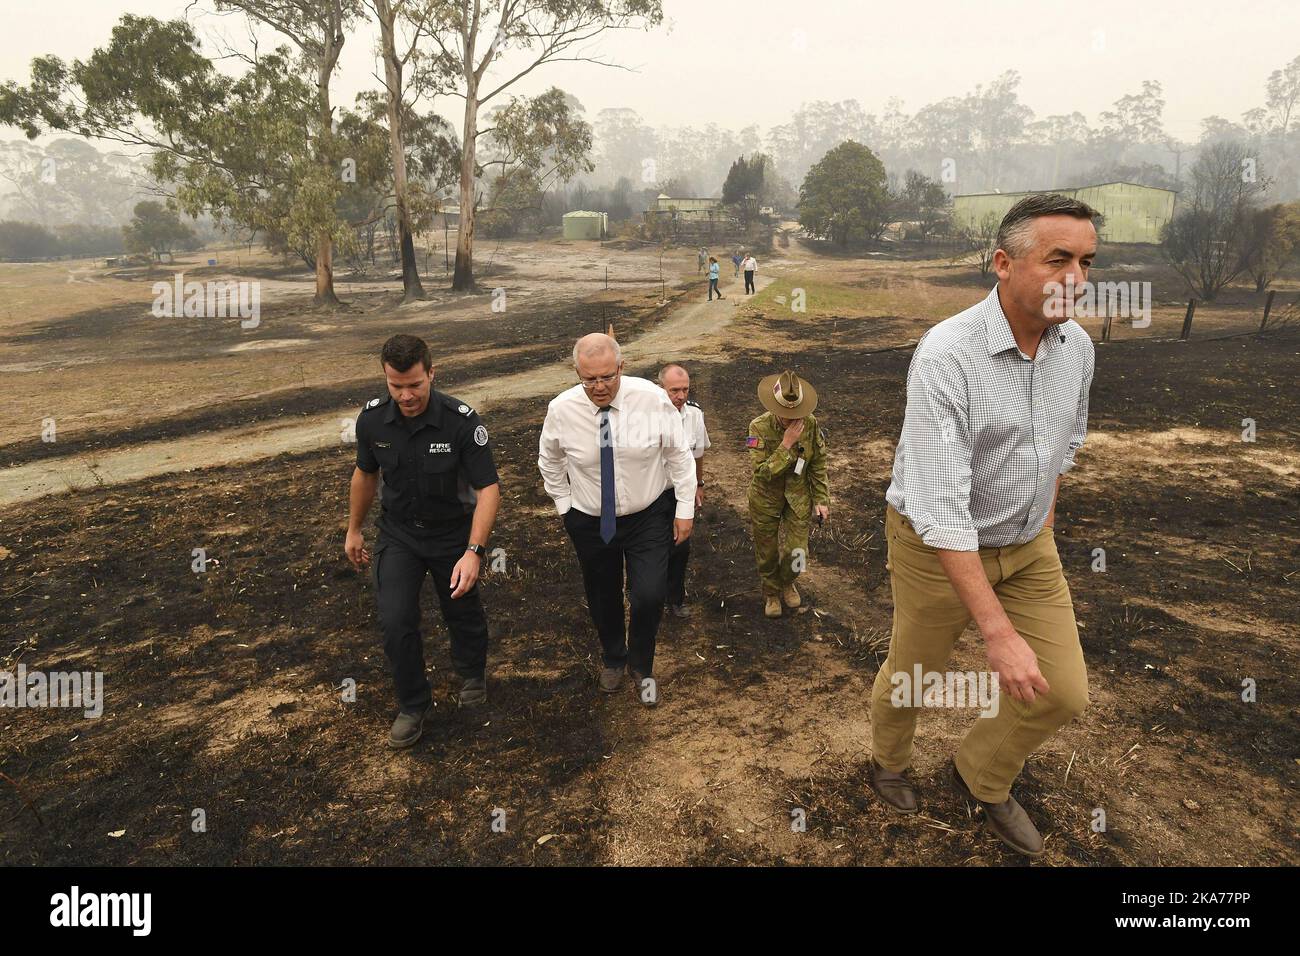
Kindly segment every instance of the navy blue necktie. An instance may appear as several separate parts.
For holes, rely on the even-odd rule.
[[[600,408],[599,437],[601,481],[600,536],[607,545],[614,539],[616,531],[616,505],[614,481],[614,466],[613,445],[609,419],[609,407]]]

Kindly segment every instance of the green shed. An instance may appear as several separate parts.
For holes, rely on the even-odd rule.
[[[607,214],[602,212],[576,210],[566,213],[563,217],[563,239],[578,239],[599,240],[605,238],[607,234]]]
[[[1160,230],[1173,216],[1176,193],[1171,190],[1124,182],[1112,182],[1088,186],[1010,193],[994,193],[959,195],[954,197],[953,218],[956,226],[975,228],[989,214],[999,221],[1016,201],[1033,192],[1058,193],[1085,201],[1104,217],[1099,229],[1099,239],[1104,242],[1154,244],[1160,242]]]

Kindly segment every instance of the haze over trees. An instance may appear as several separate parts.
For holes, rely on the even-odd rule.
[[[1182,191],[1201,218],[1178,224],[1168,246],[1202,290],[1233,274],[1269,284],[1287,227],[1285,217],[1236,226],[1237,218],[1209,213],[1198,164],[1222,144],[1255,161],[1260,186],[1242,205],[1253,212],[1300,198],[1300,55],[1270,72],[1254,106],[1235,119],[1207,115],[1195,143],[1176,140],[1164,128],[1166,89],[1144,79],[1093,118],[1074,111],[1036,115],[1021,99],[1021,78],[1010,69],[947,97],[909,108],[896,96],[872,113],[854,99],[808,102],[772,127],[650,126],[631,107],[604,108],[591,117],[572,94],[553,87],[530,97],[513,94],[517,84],[546,64],[575,59],[609,67],[584,45],[607,31],[656,28],[663,21],[660,2],[644,0],[213,0],[218,11],[245,21],[260,40],[245,49],[203,40],[190,22],[127,15],[83,61],[38,56],[25,80],[0,85],[0,120],[34,137],[62,133],[53,143],[0,143],[0,215],[56,233],[61,228],[101,229],[101,239],[129,220],[136,202],[149,197],[234,236],[298,258],[314,272],[316,301],[334,304],[334,259],[341,254],[355,269],[375,264],[377,249],[400,266],[404,300],[424,295],[415,246],[440,209],[458,207],[454,289],[474,289],[474,241],[479,219],[494,238],[555,228],[572,208],[605,211],[613,223],[637,219],[657,194],[717,198],[745,225],[766,205],[841,244],[880,235],[885,222],[904,221],[909,237],[952,239],[948,205],[954,194],[1048,188],[1120,180]],[[376,86],[344,105],[335,91],[339,53],[367,19],[378,31]],[[1211,222],[1215,242],[1235,247],[1220,264],[1197,237]],[[852,184],[834,182],[825,172],[842,164],[854,171]],[[60,172],[55,183],[41,180],[49,158]],[[51,247],[41,233],[27,230],[32,242]]]

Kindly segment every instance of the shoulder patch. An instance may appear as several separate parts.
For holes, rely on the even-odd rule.
[[[476,444],[480,446],[485,446],[488,441],[488,433],[485,426],[481,424],[476,427],[473,437]]]
[[[751,435],[746,438],[746,448],[760,448],[764,447],[764,443],[761,437]]]

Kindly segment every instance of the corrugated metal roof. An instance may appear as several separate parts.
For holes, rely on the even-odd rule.
[[[971,194],[957,194],[954,198],[1000,195],[1005,196],[1020,196],[1036,194],[1049,194],[1061,192],[1075,192],[1085,189],[1091,189],[1111,185],[1125,185],[1134,186],[1138,188],[1177,193],[1177,190],[1172,190],[1162,187],[1156,187],[1124,181],[1108,181],[1108,182],[1069,187],[1058,187],[1054,189],[1032,190],[1023,190],[1003,192],[991,192]]]

